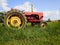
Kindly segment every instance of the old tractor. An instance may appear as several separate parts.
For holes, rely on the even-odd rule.
[[[42,27],[45,27],[46,25],[45,21],[44,23],[43,20],[43,13],[41,12],[24,12],[17,9],[11,9],[10,11],[4,12],[0,12],[0,22],[4,23],[3,24],[3,26],[5,26],[9,28],[13,29],[17,28],[15,29],[23,29],[26,25],[29,21],[33,27],[36,23],[37,24]]]

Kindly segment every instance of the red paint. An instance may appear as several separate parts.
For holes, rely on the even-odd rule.
[[[27,17],[27,21],[30,22],[39,22],[43,21],[43,12],[24,12],[25,16]]]

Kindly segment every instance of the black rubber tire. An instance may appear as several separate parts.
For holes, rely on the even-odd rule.
[[[7,27],[9,26],[7,25],[6,21],[9,15],[10,16],[11,15],[12,16],[13,14],[17,14],[22,17],[23,24],[20,29],[24,29],[25,26],[26,26],[26,23],[27,23],[27,19],[26,19],[26,16],[23,13],[22,11],[16,9],[12,9],[4,14],[4,18],[3,21],[4,21],[4,24]],[[14,29],[11,27],[11,29]],[[12,15],[11,14],[12,14]]]

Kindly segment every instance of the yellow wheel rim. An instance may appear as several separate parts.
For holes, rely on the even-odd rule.
[[[43,22],[41,25],[41,27],[46,28],[46,26]]]
[[[19,29],[22,27],[20,26],[21,25],[21,19],[18,16],[8,16],[7,20],[6,21],[8,27],[16,27]],[[11,18],[10,17],[11,17]],[[9,18],[10,18],[10,19]]]
[[[12,26],[16,26],[14,27],[20,26],[21,22],[21,19],[17,17],[11,17],[10,22]]]

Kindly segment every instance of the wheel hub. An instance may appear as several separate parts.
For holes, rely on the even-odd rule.
[[[13,23],[16,24],[19,22],[16,20],[14,20]]]
[[[10,22],[11,25],[17,27],[18,25],[19,27],[21,23],[21,19],[18,17],[11,17]]]

